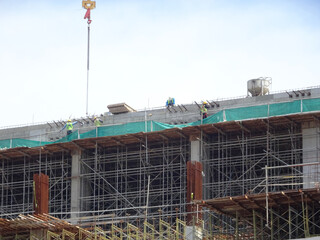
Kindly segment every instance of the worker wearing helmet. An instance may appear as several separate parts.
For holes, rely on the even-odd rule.
[[[203,101],[202,104],[203,106],[204,104],[205,108],[210,108],[210,106],[207,101]]]
[[[175,99],[170,97],[169,97],[167,101],[166,102],[166,107],[173,107],[175,104]]]
[[[72,122],[71,119],[67,119],[69,120],[67,122],[61,130],[61,131],[65,129],[66,127],[67,131],[67,135],[70,135],[71,134],[73,129],[73,125],[77,124],[78,122],[79,121]]]
[[[103,122],[100,118],[95,116],[94,119],[94,123],[96,127],[102,126],[101,125]]]
[[[201,110],[202,119],[208,118],[207,117],[207,109],[205,105],[206,104],[202,104],[200,111]]]

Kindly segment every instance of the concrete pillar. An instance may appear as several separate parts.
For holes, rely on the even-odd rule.
[[[80,204],[80,199],[81,193],[80,185],[81,181],[80,176],[80,168],[81,152],[80,150],[76,150],[71,153],[72,160],[71,173],[71,223],[75,225],[78,221],[78,217],[80,216],[79,212],[81,211]]]
[[[199,161],[200,163],[201,159],[201,152],[199,151],[201,151],[200,147],[201,149],[201,144],[200,137],[196,136],[192,136],[190,137],[191,153],[191,159],[189,159],[193,162]]]
[[[34,214],[44,214],[44,213],[48,214],[49,212],[49,179],[48,175],[41,173],[40,175],[38,174],[34,174],[33,178],[34,184],[34,199],[33,204]]]
[[[313,121],[309,123],[303,123],[302,128],[303,160],[303,164],[308,163],[320,162],[319,155],[320,157],[320,152],[319,147],[320,149],[319,138],[319,129]],[[312,188],[319,187],[320,177],[320,165],[312,165],[310,166],[303,166],[303,188]]]
[[[190,137],[190,144],[191,148],[190,151],[190,155],[191,159],[187,163],[187,202],[190,203],[194,200],[203,200],[202,172],[201,153],[201,143],[199,135],[195,135]],[[186,237],[187,240],[195,240],[202,239],[202,229],[200,225],[198,219],[202,220],[203,216],[199,213],[203,209],[198,205],[194,204],[189,204],[187,207],[189,213],[187,217]]]

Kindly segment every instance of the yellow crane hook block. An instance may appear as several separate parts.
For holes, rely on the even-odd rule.
[[[94,1],[87,0],[83,0],[82,3],[82,7],[86,9],[94,9],[96,6],[96,2]]]

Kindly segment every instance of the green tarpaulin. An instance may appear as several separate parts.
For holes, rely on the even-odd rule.
[[[107,126],[102,126],[90,131],[81,134],[77,131],[56,141],[48,142],[43,142],[24,139],[12,139],[0,140],[0,149],[19,147],[33,147],[56,143],[67,142],[77,139],[82,139],[95,137],[112,136],[122,135],[143,132],[159,131],[174,128],[182,128],[190,126],[196,126],[202,124],[211,124],[226,121],[233,121],[263,118],[309,112],[316,111],[320,111],[320,98],[312,99],[296,100],[289,102],[247,107],[225,109],[218,112],[201,121],[192,122],[186,124],[174,125],[153,121],[149,121],[135,122],[117,125]]]

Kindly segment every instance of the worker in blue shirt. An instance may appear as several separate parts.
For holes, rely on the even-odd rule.
[[[69,119],[62,129],[61,130],[61,131],[65,129],[66,127],[67,131],[67,135],[70,135],[71,134],[73,129],[73,125],[77,124],[79,122],[77,121],[73,122]]]
[[[167,101],[166,102],[166,107],[173,107],[175,104],[175,99],[170,97],[169,97]]]

